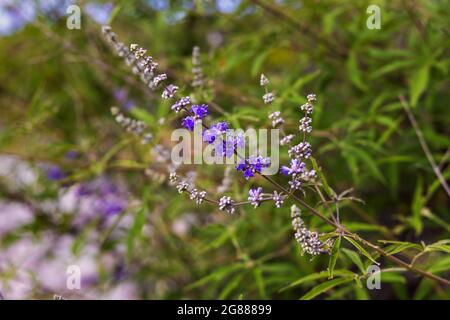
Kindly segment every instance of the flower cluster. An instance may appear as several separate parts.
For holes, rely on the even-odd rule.
[[[280,145],[282,145],[282,146],[291,144],[292,140],[296,137],[292,134],[291,134],[284,136],[280,141]]]
[[[208,113],[208,105],[204,104],[200,105],[193,105],[190,109],[190,115],[183,118],[181,123],[183,127],[187,128],[188,130],[193,131],[194,129],[195,124],[197,121],[201,121]]]
[[[272,199],[275,203],[275,206],[278,208],[280,208],[287,196],[281,193],[279,193],[276,191],[274,191],[272,195]]]
[[[176,184],[176,187],[179,193],[189,192],[189,197],[190,199],[195,201],[198,205],[202,204],[205,200],[207,195],[206,191],[199,190],[195,188],[190,189],[190,183],[186,180],[180,178],[176,172],[171,172],[169,176],[169,182],[172,184]]]
[[[234,199],[233,201],[229,196],[224,196],[220,198],[219,203],[219,209],[223,211],[225,211],[232,214],[234,213],[236,208],[235,203]]]
[[[285,122],[283,118],[281,117],[281,113],[280,111],[276,111],[269,114],[269,118],[272,122],[272,127],[274,127],[274,128],[284,123]]]
[[[119,57],[124,58],[126,64],[131,68],[133,73],[139,76],[142,81],[149,89],[154,90],[158,87],[161,82],[167,79],[167,75],[163,73],[159,74],[156,74],[156,70],[159,64],[155,62],[152,57],[147,55],[147,51],[136,44],[131,44],[128,49],[123,43],[118,40],[117,35],[113,32],[109,26],[103,26],[102,32],[108,42],[112,47]]]
[[[254,208],[256,208],[260,206],[261,202],[263,199],[262,189],[263,188],[259,187],[256,189],[251,189],[249,190],[249,194],[248,201],[250,201],[250,204],[254,206]]]
[[[126,131],[134,134],[140,137],[142,144],[146,144],[150,143],[153,138],[153,136],[150,132],[146,132],[147,126],[143,121],[137,120],[127,117],[122,113],[120,111],[117,107],[112,107],[111,110],[112,115],[114,116],[117,123],[123,127]]]
[[[332,240],[330,239],[324,242],[321,241],[317,232],[310,231],[306,227],[303,220],[301,218],[301,212],[299,208],[294,205],[291,208],[292,225],[294,229],[295,233],[295,238],[301,246],[303,253],[307,253],[313,256],[316,256],[322,253],[329,253],[332,246]]]
[[[162,96],[163,99],[169,99],[174,97],[178,90],[179,89],[178,86],[172,85],[174,84],[169,84],[168,87],[167,85],[163,91]]]
[[[177,113],[179,112],[184,108],[185,108],[191,104],[191,101],[189,96],[185,96],[187,97],[183,97],[176,101],[171,107],[171,109]],[[166,87],[164,91],[166,91],[168,87]],[[170,84],[169,86],[171,86]]]
[[[302,132],[310,133],[312,130],[312,125],[311,127],[312,120],[310,117],[306,116],[301,119],[300,120],[299,130]]]
[[[229,126],[227,122],[222,121],[214,124],[210,126],[210,128],[204,131],[203,134],[203,141],[211,144],[215,141],[217,137],[221,136],[226,133],[229,128]]]
[[[301,188],[302,181],[308,181],[314,179],[316,175],[315,170],[306,170],[306,164],[301,160],[310,158],[312,154],[311,145],[306,140],[306,133],[309,133],[313,130],[311,125],[312,121],[311,116],[313,109],[312,103],[316,101],[316,96],[310,93],[307,97],[307,103],[303,105],[299,108],[305,112],[305,116],[300,121],[299,130],[304,133],[303,141],[296,145],[289,148],[288,153],[291,160],[291,167],[283,166],[280,171],[284,174],[291,177],[291,181],[289,182],[291,189],[296,190]]]
[[[273,92],[269,92],[267,87],[269,83],[269,81],[267,77],[263,74],[261,74],[260,79],[260,85],[264,87],[265,91],[265,93],[263,96],[263,100],[265,104],[269,104],[273,102],[275,98],[275,96]]]
[[[270,163],[270,158],[265,158],[261,156],[251,156],[247,159],[243,159],[236,167],[237,171],[241,171],[244,173],[244,177],[248,180],[250,177],[254,177],[255,173],[261,173],[262,169],[265,168],[269,167]]]
[[[282,193],[277,193],[279,192],[275,191],[271,194],[269,193],[263,193],[263,188],[259,187],[255,189],[250,189],[249,192],[248,200],[253,207],[256,208],[260,206],[261,202],[266,201],[274,201],[276,208],[280,208],[287,196]]]

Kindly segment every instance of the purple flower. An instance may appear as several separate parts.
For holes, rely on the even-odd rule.
[[[235,136],[235,144],[237,148],[244,148],[245,146],[245,137],[243,133],[242,132],[238,132]]]
[[[112,199],[108,199],[106,200],[102,200],[99,204],[98,208],[104,215],[108,216],[112,216],[121,213],[125,208],[125,206],[123,202],[118,200]]]
[[[127,90],[122,88],[117,88],[119,89],[114,90],[113,95],[115,99],[120,105],[124,110],[130,110],[135,106],[135,102],[132,100],[128,98],[128,92]]]
[[[288,176],[290,171],[290,168],[286,166],[282,166],[280,169],[280,172],[284,175]]]
[[[15,1],[8,0],[0,2],[0,36],[6,36],[10,35],[24,26],[35,19],[36,15],[36,9],[34,5],[29,3],[25,1]]]
[[[221,121],[223,122],[218,122],[218,123],[213,125],[212,127],[216,128],[220,133],[225,133],[229,128],[229,126],[227,122]]]
[[[272,199],[275,203],[275,206],[278,208],[280,208],[283,203],[286,196],[281,193],[279,193],[276,191],[274,191],[272,195]]]
[[[47,168],[46,171],[47,179],[53,181],[57,181],[62,179],[65,177],[65,173],[63,172],[59,166],[55,165]]]
[[[172,105],[171,109],[175,111],[177,114],[182,108],[187,106],[191,103],[190,98],[191,97],[187,96],[180,99]]]
[[[268,167],[270,164],[270,159],[268,158],[264,158],[260,156],[256,156],[258,157],[250,157],[249,160],[249,164],[254,168],[256,172],[261,172],[262,168]]]
[[[308,159],[311,155],[312,154],[311,145],[307,142],[302,142],[297,145],[292,147],[288,150],[289,156],[292,158],[303,158]]]
[[[167,99],[174,97],[178,89],[178,87],[172,84],[168,85],[168,87],[167,85],[162,94],[162,98]]]
[[[115,99],[119,102],[125,102],[128,96],[128,94],[127,90],[123,89],[124,88],[120,88],[115,90],[114,90],[113,94]]]
[[[67,159],[76,159],[79,155],[77,151],[73,150],[70,150],[66,152],[65,157]]]
[[[79,223],[83,223],[95,217],[99,214],[106,218],[116,215],[124,211],[127,207],[127,203],[128,203],[126,195],[119,185],[116,184],[106,178],[100,178],[95,180],[79,184],[76,189],[75,193],[77,205],[80,209],[79,217],[77,218]]]
[[[235,201],[233,200],[228,196],[224,196],[219,199],[219,210],[225,211],[232,214],[235,212]]]
[[[188,117],[183,118],[181,123],[183,127],[184,127],[190,131],[192,131],[194,130],[195,122],[194,118],[190,116],[186,116]]]
[[[256,189],[250,189],[249,191],[249,195],[248,199],[252,205],[256,208],[259,206],[262,200],[262,188],[260,187]]]
[[[194,113],[195,118],[198,119],[203,119],[208,113],[208,105],[204,104],[200,105],[193,105],[191,108],[191,112]]]
[[[295,176],[304,172],[306,165],[305,163],[300,161],[299,159],[292,159],[291,162],[291,168],[284,166],[279,170],[284,174],[287,175],[293,175],[295,178]]]
[[[90,2],[85,5],[85,10],[88,15],[89,16],[96,22],[99,24],[103,25],[107,24],[111,14],[113,8],[113,4],[109,2],[103,4]]]
[[[259,156],[255,157],[253,156],[249,158],[241,161],[235,168],[239,171],[243,171],[245,179],[250,179],[248,178],[253,177],[256,172],[261,173],[262,169],[268,167],[270,164],[270,159]]]
[[[203,136],[203,141],[205,142],[212,143],[215,141],[216,137],[224,133],[229,129],[228,124],[229,123],[223,122],[219,122],[215,124],[214,124],[208,129],[204,131]]]

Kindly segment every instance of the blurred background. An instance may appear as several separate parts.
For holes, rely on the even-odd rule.
[[[282,110],[288,129],[295,132],[300,116],[298,109],[310,91],[318,95],[310,141],[315,156],[333,189],[338,193],[353,187],[352,195],[365,202],[346,201],[341,208],[342,224],[372,241],[383,240],[412,242],[424,246],[448,239],[450,229],[449,198],[438,181],[420,145],[415,132],[398,98],[404,95],[445,178],[449,180],[450,106],[450,0],[431,1],[241,0],[180,1],[158,0],[95,1],[0,0],[0,297],[6,299],[53,299],[55,294],[70,299],[297,299],[325,280],[329,257],[306,258],[293,237],[288,203],[279,209],[264,203],[258,210],[243,206],[236,215],[227,215],[210,205],[199,206],[167,184],[167,173],[157,163],[171,145],[170,134],[180,123],[158,92],[150,93],[103,39],[100,26],[108,23],[125,44],[136,43],[148,50],[164,73],[186,93],[194,92],[199,101],[214,104],[214,118],[226,120],[236,128],[269,127],[268,112]],[[449,299],[449,289],[406,272],[392,272],[382,276],[382,290],[369,290],[357,280],[326,290],[318,299]],[[190,166],[183,173],[210,193],[246,200],[249,186],[266,184],[260,179],[248,181],[224,166]],[[144,145],[115,122],[109,108],[116,105],[125,115],[144,121],[153,135],[152,145]],[[417,259],[418,266],[445,277],[450,276],[450,259],[445,241],[439,250],[428,250]],[[361,258],[348,246],[337,261],[336,270],[363,275],[370,262]],[[269,78],[277,98],[271,106],[263,105],[259,77],[262,72]],[[198,45],[204,84],[192,87],[192,50]],[[67,287],[68,266],[80,266],[81,290],[71,290]],[[73,3],[80,7],[81,29],[67,28],[68,8]],[[368,29],[368,5],[377,5],[381,13],[380,29]],[[305,215],[308,226],[321,232],[332,231],[316,218]],[[315,207],[320,199],[308,193],[307,201]],[[412,258],[418,252],[412,247],[402,253]],[[394,267],[381,259],[383,268]]]

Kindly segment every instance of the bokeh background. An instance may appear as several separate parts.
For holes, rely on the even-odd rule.
[[[101,25],[109,23],[124,43],[143,45],[183,92],[192,92],[192,47],[199,46],[205,86],[195,94],[204,102],[216,104],[214,117],[229,121],[236,128],[269,127],[268,112],[280,109],[294,132],[299,118],[298,107],[311,91],[318,95],[310,141],[315,156],[334,191],[340,192],[353,187],[352,195],[365,202],[346,201],[341,208],[342,224],[374,242],[382,239],[410,242],[425,246],[448,239],[450,227],[449,200],[429,164],[398,97],[404,95],[446,180],[450,175],[448,164],[450,137],[449,89],[450,55],[450,2],[445,0],[430,1],[244,0],[178,1],[161,0],[81,1],[81,30],[66,28],[66,9],[74,1],[0,0],[0,294],[4,299],[52,299],[56,294],[69,299],[296,299],[327,280],[328,257],[306,258],[293,238],[288,202],[279,210],[265,203],[257,210],[243,206],[236,215],[227,215],[210,205],[198,206],[167,184],[167,173],[155,164],[161,155],[153,149],[158,145],[170,148],[170,133],[179,123],[159,94],[151,94],[110,49],[101,35]],[[381,290],[367,290],[362,279],[324,290],[318,299],[449,299],[448,288],[402,271],[383,274]],[[182,170],[211,194],[231,194],[235,199],[246,200],[249,186],[264,183],[258,179],[247,182],[233,170],[223,166],[192,166]],[[117,106],[127,115],[145,121],[154,135],[153,145],[145,145],[124,130],[111,117],[110,106]],[[427,250],[417,261],[418,266],[445,277],[450,276],[449,248],[445,240],[437,250]],[[362,277],[369,262],[347,245],[336,264],[337,275],[352,272]],[[267,74],[277,98],[272,106],[262,104],[259,74]],[[67,266],[78,265],[83,273],[81,290],[67,290]],[[366,27],[367,7],[373,3],[381,7],[381,30],[371,30]],[[321,232],[332,231],[317,219],[306,215],[307,224]],[[307,195],[308,202],[322,210],[314,193]],[[407,258],[417,254],[417,248],[412,247],[402,252]],[[395,267],[381,259],[381,268]]]

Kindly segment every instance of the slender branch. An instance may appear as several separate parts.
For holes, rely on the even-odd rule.
[[[442,186],[446,192],[450,199],[450,188],[442,174],[442,173],[439,167],[436,163],[427,144],[425,140],[422,132],[404,96],[400,94],[399,98],[402,105],[413,127],[418,138],[420,144],[434,172]]]

